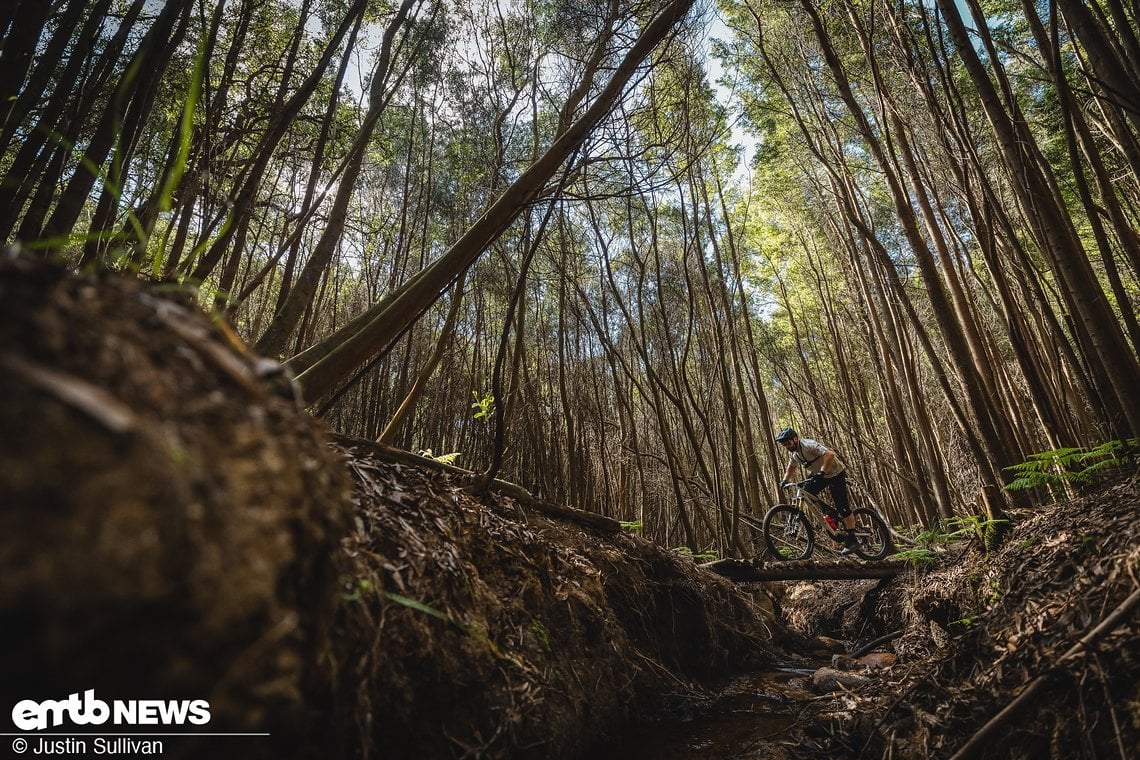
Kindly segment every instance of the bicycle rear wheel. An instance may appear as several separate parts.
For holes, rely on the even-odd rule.
[[[810,524],[802,511],[792,505],[782,504],[774,507],[766,513],[763,522],[763,532],[765,543],[770,554],[777,560],[800,560],[809,557],[814,546],[814,535]]]
[[[855,521],[855,542],[852,546],[855,553],[860,557],[866,560],[880,560],[889,553],[891,547],[889,531],[884,521],[875,511],[865,508],[859,508],[852,511]]]

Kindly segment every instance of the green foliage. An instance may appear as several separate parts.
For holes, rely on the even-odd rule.
[[[474,635],[473,631],[468,627],[446,614],[428,605],[413,599],[387,591],[382,591],[381,595],[390,601],[438,619],[447,623],[463,631]]]
[[[972,515],[967,517],[954,517],[945,521],[945,526],[949,531],[946,535],[945,543],[951,543],[974,536],[985,545],[988,546],[987,538],[995,531],[1002,529],[1009,521],[1004,519],[990,520],[978,515]]]
[[[1140,438],[1127,440],[1113,440],[1091,448],[1077,447],[1067,447],[1031,455],[1027,461],[1004,469],[1017,477],[1005,486],[1006,490],[1014,491],[1042,487],[1051,488],[1062,487],[1067,484],[1079,486],[1090,484],[1102,473],[1134,464],[1137,460],[1137,452],[1140,448]]]
[[[189,89],[184,99],[178,130],[177,153],[159,195],[159,209],[164,212],[171,210],[173,196],[186,170],[189,159],[192,137],[194,130],[194,118],[202,92],[202,87],[207,64],[207,40],[204,35],[199,42],[194,61],[193,71],[189,85]],[[161,256],[156,256],[153,275],[157,277],[161,271]]]
[[[889,559],[909,562],[917,566],[927,565],[936,562],[944,550],[951,545],[975,538],[987,546],[986,540],[990,533],[1007,524],[1008,520],[989,520],[977,515],[963,517],[955,517],[944,520],[936,527],[923,530],[914,536],[915,547],[890,555]]]
[[[693,552],[693,550],[686,546],[674,547],[673,551],[676,553],[696,561],[706,562],[715,560],[719,557],[716,551],[711,549],[698,552]]]
[[[543,651],[550,653],[552,649],[549,633],[540,620],[534,619],[530,626],[530,630],[535,637]]]
[[[446,465],[454,465],[462,455],[459,451],[439,455],[435,455],[430,448],[420,451],[420,455]]]
[[[448,615],[428,605],[410,598],[391,592],[380,590],[379,595],[390,601],[413,610],[423,613],[448,623],[466,631],[466,627]],[[342,593],[342,600],[351,602],[360,600],[364,595],[373,593],[376,588],[372,581],[366,578],[361,578],[356,581],[355,585],[350,586],[350,591]]]
[[[921,546],[932,548],[944,547],[968,538],[973,537],[983,540],[987,532],[1000,524],[1006,524],[1007,520],[989,520],[977,515],[972,515],[965,517],[955,517],[944,520],[937,526],[923,530],[915,535],[913,540]]]
[[[990,592],[987,601],[987,606],[992,606],[1001,600],[1002,594],[1001,585],[998,580],[994,580],[989,583]]]
[[[489,420],[494,412],[495,397],[490,393],[481,395],[479,391],[473,390],[473,396],[475,400],[470,407],[475,410],[473,415],[475,420]]]
[[[640,534],[643,532],[644,528],[642,520],[637,520],[633,521],[619,521],[621,528],[632,533]]]
[[[341,598],[345,601],[353,602],[359,600],[363,594],[371,592],[374,587],[370,580],[366,579],[359,579],[355,585],[350,587],[351,590],[341,594]]]
[[[1002,598],[1004,593],[1000,579],[994,578],[984,585],[982,578],[976,573],[971,573],[969,578],[974,606],[986,609],[994,607]]]
[[[916,547],[890,555],[887,559],[892,560],[908,562],[917,566],[922,566],[932,564],[937,561],[939,554],[930,548],[924,547]]]

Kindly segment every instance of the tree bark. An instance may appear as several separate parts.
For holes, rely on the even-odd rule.
[[[353,142],[329,215],[329,220],[317,243],[277,313],[256,345],[256,350],[263,355],[276,355],[283,349],[313,297],[322,274],[329,265],[343,233],[350,201],[356,192],[356,184],[370,140],[391,95],[386,89],[390,84],[390,69],[393,45],[397,32],[405,23],[415,0],[404,0],[386,28],[382,40],[380,55],[373,76],[369,98],[369,109]]]
[[[364,319],[355,321],[316,346],[290,361],[307,398],[314,399],[327,393],[359,364],[388,348],[490,244],[508,228],[527,205],[536,199],[563,161],[577,149],[612,108],[641,64],[688,12],[694,0],[672,0],[647,24],[607,84],[592,103],[535,163],[531,165],[441,257],[414,276],[403,286],[366,312]]]
[[[1140,364],[1124,338],[1117,316],[1112,312],[1091,268],[1067,210],[1059,200],[1055,178],[1043,168],[1035,141],[1023,121],[1007,112],[974,47],[954,0],[937,0],[953,41],[975,87],[997,141],[1001,156],[1012,180],[1012,187],[1036,241],[1055,275],[1066,303],[1072,313],[1081,348],[1115,437],[1126,439],[1140,435],[1140,401],[1134,390],[1140,385]]]

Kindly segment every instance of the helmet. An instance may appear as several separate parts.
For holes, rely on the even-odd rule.
[[[785,428],[776,434],[775,441],[778,442],[782,442],[794,439],[799,436],[793,428]]]

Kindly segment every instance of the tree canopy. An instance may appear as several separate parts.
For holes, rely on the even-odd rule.
[[[633,523],[662,544],[729,554],[742,551],[737,517],[767,509],[784,466],[770,433],[786,424],[835,447],[850,465],[856,492],[895,524],[930,523],[958,514],[1000,515],[1019,497],[1010,468],[1037,454],[1140,438],[1140,34],[1135,6],[1114,0],[1005,1],[619,0],[95,0],[58,4],[18,0],[0,11],[0,227],[4,240],[83,269],[126,269],[185,288],[229,319],[246,342],[294,370],[312,409],[342,433],[460,457],[464,465],[523,482],[536,493]]]

